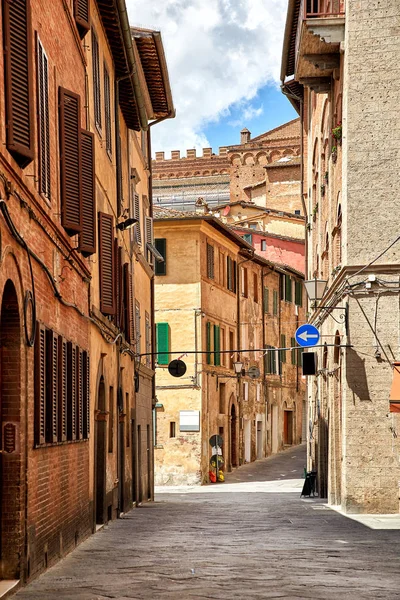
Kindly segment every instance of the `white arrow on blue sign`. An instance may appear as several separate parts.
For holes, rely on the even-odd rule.
[[[320,334],[317,328],[310,324],[304,324],[297,329],[295,334],[295,338],[298,345],[302,347],[310,347],[314,346],[318,344],[320,338]]]

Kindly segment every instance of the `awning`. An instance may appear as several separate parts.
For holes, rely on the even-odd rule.
[[[165,260],[163,256],[161,254],[155,247],[154,245],[148,242],[147,241],[146,247],[147,245],[147,248],[153,255],[157,262],[165,262]]]
[[[393,375],[391,391],[390,396],[390,412],[396,413],[400,413],[400,362],[395,362],[393,365]]]

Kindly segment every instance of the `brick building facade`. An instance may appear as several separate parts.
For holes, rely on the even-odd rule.
[[[150,364],[144,376],[137,356],[140,337],[153,344],[152,283],[153,274],[149,148],[149,121],[174,115],[159,33],[135,29],[130,36],[126,11],[107,2],[57,1],[45,7],[35,0],[3,3],[0,19],[4,51],[0,58],[3,75],[0,91],[0,367],[0,458],[1,464],[0,579],[25,581],[53,563],[96,529],[96,524],[104,523],[143,498],[152,498],[152,455],[148,456],[145,434],[141,439],[136,427],[152,432],[154,365]],[[138,222],[135,233],[126,230],[126,217],[134,214]],[[140,65],[145,80],[133,82],[133,70]],[[130,183],[133,173],[141,182],[136,192]],[[134,376],[148,379],[149,384],[134,384]],[[139,297],[144,316],[133,311]],[[141,50],[145,43],[148,47],[143,64]],[[145,110],[140,95],[148,97]],[[145,210],[142,198],[150,199]]]
[[[400,16],[398,2],[390,1],[383,7],[352,1],[308,3],[298,0],[290,0],[285,37],[282,67],[284,90],[301,115],[304,144],[304,200],[307,207],[307,260],[306,279],[318,278],[327,282],[326,292],[311,310],[310,320],[321,330],[323,348],[318,349],[318,376],[308,378],[309,423],[309,466],[318,469],[319,494],[348,512],[399,513],[399,488],[398,400],[399,322],[398,283],[400,261],[398,239],[399,206],[393,191],[393,173],[397,171],[399,134],[393,120],[394,101],[399,85],[391,55],[399,51],[400,39],[392,24]]]

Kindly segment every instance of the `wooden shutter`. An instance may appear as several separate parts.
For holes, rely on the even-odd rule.
[[[84,351],[82,354],[83,360],[83,372],[82,376],[83,382],[83,438],[88,440],[90,431],[90,358],[88,352]]]
[[[207,277],[211,279],[214,279],[214,247],[211,245],[207,243]]]
[[[134,331],[133,293],[132,284],[132,276],[129,263],[125,263],[123,266],[124,297],[125,321],[125,334],[126,338],[129,343],[133,344],[135,332]]]
[[[67,341],[61,336],[59,336],[58,343],[58,369],[59,373],[58,380],[59,387],[58,392],[58,437],[59,441],[66,441],[67,437]]]
[[[77,27],[82,39],[90,29],[90,0],[74,0],[74,15]]]
[[[140,355],[141,349],[141,324],[140,305],[138,301],[136,301],[135,304],[135,337],[136,353]]]
[[[155,247],[159,253],[163,256],[164,260],[164,262],[155,261],[155,275],[166,275],[166,239],[162,238],[156,238],[155,241]]]
[[[79,248],[82,254],[86,257],[96,252],[96,233],[95,218],[96,212],[95,189],[95,177],[94,166],[95,162],[94,155],[94,134],[82,129],[81,135],[82,165],[81,163],[82,181],[82,232],[79,237]]]
[[[120,262],[122,254],[120,254],[121,250],[118,243],[118,238],[115,238],[113,244],[114,242],[114,264],[113,268],[114,278],[115,302],[115,313],[113,321],[114,321],[115,325],[119,328],[121,324],[121,302],[122,304],[121,291],[122,286],[121,275]]]
[[[50,199],[51,182],[50,169],[50,144],[49,121],[49,99],[48,66],[48,59],[39,38],[37,38],[37,89],[38,111],[39,167],[39,191],[48,199]]]
[[[35,351],[34,377],[35,381],[35,416],[34,420],[35,430],[35,444],[37,445],[44,444],[46,440],[46,331],[44,327],[38,323],[36,332]]]
[[[280,352],[280,362],[282,363],[286,363],[286,350],[281,349]],[[286,336],[283,334],[281,334],[280,338],[280,342],[281,348],[286,348]]]
[[[76,410],[75,414],[76,420],[76,439],[83,439],[83,354],[79,348],[80,347],[75,347],[76,365],[76,392],[75,396],[76,404]]]
[[[266,287],[264,287],[263,300],[263,307],[264,313],[268,313],[269,311],[269,289]]]
[[[62,224],[68,234],[73,235],[82,231],[82,194],[81,165],[82,161],[80,115],[81,111],[80,102],[80,96],[63,88],[59,88],[60,152],[61,180],[61,208]]]
[[[206,326],[206,344],[207,356],[206,354],[207,360],[207,364],[213,364],[212,362],[211,347],[211,323],[207,321]]]
[[[134,213],[133,217],[138,220],[138,224],[137,222],[134,227],[135,231],[136,242],[140,245],[142,244],[141,229],[140,207],[140,201],[139,196],[138,194],[134,194]]]
[[[214,325],[214,363],[217,367],[221,365],[220,346],[220,327],[216,325]]]
[[[275,289],[273,292],[273,314],[276,315],[278,314],[278,293]]]
[[[291,338],[291,363],[292,365],[296,365],[296,342],[295,338]]]
[[[101,102],[100,79],[100,72],[99,49],[99,45],[96,33],[92,30],[92,64],[93,84],[94,104],[94,108],[95,124],[99,131],[101,131],[102,122],[101,115]]]
[[[231,291],[232,291],[232,270],[231,265],[232,261],[230,257],[228,255],[227,258],[227,289]]]
[[[237,262],[235,261],[231,261],[232,271],[232,281],[233,283],[232,290],[235,294],[237,290]]]
[[[146,245],[148,244],[152,245],[154,244],[153,225],[153,221],[152,217],[146,216],[145,217],[145,229],[146,241]],[[150,248],[146,247],[147,261],[151,264],[153,264],[153,257],[152,252],[148,249]]]
[[[292,280],[290,276],[289,275],[285,275],[285,297],[286,301],[291,302],[292,300]]]
[[[100,280],[100,309],[103,314],[110,315],[114,315],[116,310],[115,294],[114,265],[114,220],[112,216],[105,213],[99,212],[99,258]]]
[[[34,159],[33,124],[33,86],[32,75],[33,71],[32,60],[32,36],[30,0],[3,0],[3,22],[5,81],[6,127],[6,142],[7,148],[21,167],[25,167]]]
[[[57,442],[58,436],[58,338],[51,329],[46,331],[46,442],[51,443]]]
[[[70,342],[67,342],[67,439],[71,441],[76,439],[76,366],[76,353],[74,345]]]
[[[170,359],[169,355],[170,349],[170,337],[169,324],[164,322],[165,323],[156,323],[156,334],[157,356],[157,360],[158,364],[163,365],[168,365]]]
[[[301,307],[302,305],[302,282],[297,280],[295,280],[295,303],[296,305]]]
[[[104,62],[104,92],[105,114],[105,124],[106,146],[106,150],[111,157],[112,151],[112,142],[111,119],[111,103],[110,82],[110,78],[108,70]]]

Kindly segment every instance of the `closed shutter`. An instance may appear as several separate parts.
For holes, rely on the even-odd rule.
[[[146,216],[145,219],[146,244],[146,248],[147,260],[149,264],[153,264],[153,255],[149,248],[148,249],[147,244],[154,245],[153,225],[153,221],[152,217]]]
[[[35,417],[34,421],[35,427],[35,444],[37,445],[44,444],[46,440],[46,331],[44,327],[38,324],[37,325],[37,329],[35,345],[35,362],[34,366],[35,388]]]
[[[221,365],[220,344],[220,327],[216,325],[214,325],[214,362],[215,366],[219,366]]]
[[[90,358],[88,353],[85,350],[82,354],[83,360],[83,373],[82,377],[83,381],[83,438],[88,440],[90,431]]]
[[[51,329],[46,331],[46,442],[51,443],[57,442],[58,436],[58,338]]]
[[[211,279],[214,279],[214,247],[211,245],[207,243],[207,277]]]
[[[38,115],[39,161],[39,191],[49,200],[51,195],[50,174],[50,145],[49,122],[49,99],[48,66],[48,60],[41,43],[38,37],[37,42],[37,79]]]
[[[76,390],[77,386],[76,377],[76,353],[74,345],[70,342],[67,342],[67,438],[70,442],[76,439]]]
[[[133,302],[132,277],[130,270],[130,266],[128,262],[123,265],[124,294],[125,330],[125,334],[126,338],[129,343],[133,344],[134,340],[134,325]]]
[[[108,70],[104,62],[104,92],[105,114],[105,124],[106,146],[106,150],[110,157],[112,153],[112,142],[111,119],[111,103],[110,82],[110,78]]]
[[[101,132],[102,123],[101,114],[101,102],[100,79],[100,72],[99,49],[99,45],[98,40],[96,34],[92,28],[92,66],[93,84],[94,104],[94,108],[95,124],[98,130]]]
[[[59,336],[58,343],[59,346],[58,351],[58,362],[59,366],[58,369],[59,373],[58,380],[59,387],[58,394],[58,437],[59,441],[66,441],[67,437],[67,341],[61,336]]]
[[[264,287],[263,300],[263,307],[264,313],[268,313],[269,311],[269,289],[266,287]]]
[[[80,115],[81,110],[80,105],[80,96],[63,88],[59,88],[60,153],[61,181],[61,210],[62,224],[68,234],[73,235],[82,231],[82,188],[81,167],[82,161]]]
[[[163,365],[168,365],[170,360],[169,354],[170,350],[170,338],[169,323],[156,323],[156,334],[157,356],[157,360],[158,364]]]
[[[113,266],[114,280],[115,300],[116,308],[114,318],[113,320],[116,326],[119,328],[121,323],[121,307],[123,299],[122,298],[121,291],[122,287],[120,263],[122,254],[120,253],[122,249],[119,246],[117,237],[114,240],[114,268]]]
[[[207,321],[206,326],[206,344],[207,356],[206,354],[207,360],[207,364],[213,364],[212,362],[211,349],[211,323]]]
[[[303,290],[302,282],[297,280],[295,280],[295,304],[298,306],[302,307],[302,288]]]
[[[34,159],[33,124],[33,86],[32,75],[33,71],[32,62],[32,37],[30,0],[3,0],[3,25],[4,47],[5,81],[6,125],[6,140],[7,148],[21,167],[25,167]]]
[[[232,291],[232,260],[228,255],[227,257],[227,289],[231,291]]]
[[[136,352],[138,354],[140,354],[141,350],[141,320],[140,309],[140,305],[136,300],[135,305],[135,321],[134,328]]]
[[[139,196],[138,194],[134,194],[134,212],[133,216],[138,222],[134,225],[136,242],[140,245],[142,244],[141,228],[140,207],[140,201]]]
[[[276,315],[278,314],[278,293],[275,289],[273,292],[273,314]]]
[[[86,257],[96,252],[96,227],[95,223],[96,207],[95,198],[94,147],[94,134],[88,131],[82,130],[81,135],[82,157],[82,232],[79,239],[81,253]]]
[[[289,275],[285,275],[285,297],[286,301],[291,302],[292,300],[292,280],[290,276]]]
[[[286,350],[281,349],[280,352],[280,362],[282,363],[286,363]],[[286,348],[286,336],[283,334],[281,334],[280,339],[281,348]]]
[[[90,28],[90,0],[74,0],[74,15],[78,30],[82,39]]]
[[[273,348],[275,347],[271,347],[270,346],[271,350],[269,353],[271,356],[271,368],[270,373],[275,374],[277,374],[276,355],[276,350]]]
[[[296,365],[296,342],[295,338],[291,338],[291,363],[292,365]]]
[[[166,275],[167,266],[166,257],[166,239],[162,238],[155,238],[155,247],[159,253],[163,256],[164,262],[155,261],[155,275]]]
[[[76,402],[76,413],[75,411],[76,423],[75,427],[76,431],[76,439],[83,439],[83,354],[78,347],[75,348],[76,366],[76,392],[75,396]]]
[[[114,220],[112,216],[105,213],[99,212],[99,258],[100,280],[100,309],[103,314],[110,315],[114,315],[116,310],[115,293],[114,289],[115,285],[114,278]]]
[[[231,261],[232,269],[233,273],[232,274],[233,285],[232,290],[235,294],[237,291],[237,262],[235,261]]]

